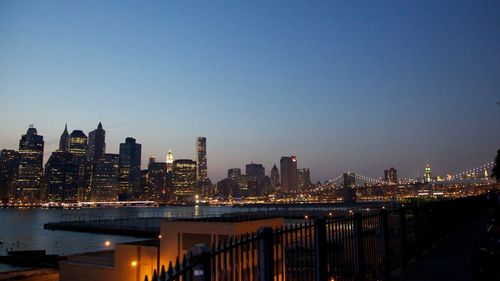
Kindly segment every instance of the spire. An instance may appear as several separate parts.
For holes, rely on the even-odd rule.
[[[67,124],[66,122],[64,132],[63,133],[64,135],[68,135]]]
[[[60,138],[59,147],[59,151],[68,151],[69,141],[69,134],[67,128],[67,124],[65,124],[65,128]]]
[[[97,128],[99,129],[103,129],[102,124],[100,121]]]

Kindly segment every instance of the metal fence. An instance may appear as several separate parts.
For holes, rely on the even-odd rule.
[[[162,268],[158,276],[155,271],[152,281],[192,280],[215,280],[220,281],[239,280],[246,281],[253,280],[266,281],[295,280],[299,281],[316,280],[320,281],[333,280],[391,280],[391,274],[407,266],[410,260],[416,258],[423,252],[431,248],[469,218],[487,210],[486,196],[471,197],[432,203],[421,206],[402,206],[398,209],[380,211],[369,213],[356,213],[344,218],[317,219],[275,229],[263,227],[256,233],[250,233],[244,236],[232,238],[228,241],[211,245],[196,245],[185,256]]]

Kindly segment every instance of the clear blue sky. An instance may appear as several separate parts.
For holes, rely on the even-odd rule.
[[[163,159],[168,149],[172,149],[176,158],[194,158],[195,137],[207,136],[209,175],[215,182],[224,176],[229,167],[242,167],[252,161],[265,164],[267,173],[282,155],[298,155],[299,167],[310,167],[314,181],[331,178],[347,170],[374,177],[382,176],[383,170],[391,166],[398,168],[401,176],[414,176],[428,161],[436,174],[458,172],[493,159],[500,144],[500,68],[500,1],[200,1],[45,1],[1,0],[0,8],[0,148],[17,149],[20,136],[32,122],[46,141],[46,158],[55,148],[66,122],[70,130],[81,129],[87,133],[96,126],[101,117],[107,136],[107,151],[117,153],[120,142],[130,135],[143,145],[143,161],[151,154]]]

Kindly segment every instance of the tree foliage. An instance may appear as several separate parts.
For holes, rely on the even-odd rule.
[[[498,182],[500,182],[500,148],[497,152],[497,155],[495,159],[495,164],[492,170],[492,172],[491,177],[495,179]]]

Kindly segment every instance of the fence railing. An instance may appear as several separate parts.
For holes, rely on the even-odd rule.
[[[163,265],[158,276],[155,270],[152,281],[192,280],[209,281],[241,280],[278,281],[283,280],[302,281],[315,280],[319,281],[334,280],[390,280],[392,273],[407,266],[410,260],[416,258],[424,251],[433,247],[467,219],[487,210],[486,195],[431,203],[420,206],[403,206],[397,209],[366,213],[356,213],[344,218],[321,218],[279,228],[261,227],[258,232],[232,238],[228,241],[219,243],[214,242],[211,246],[200,244],[190,249],[186,256],[169,264],[167,269]],[[151,278],[146,275],[145,280]]]

